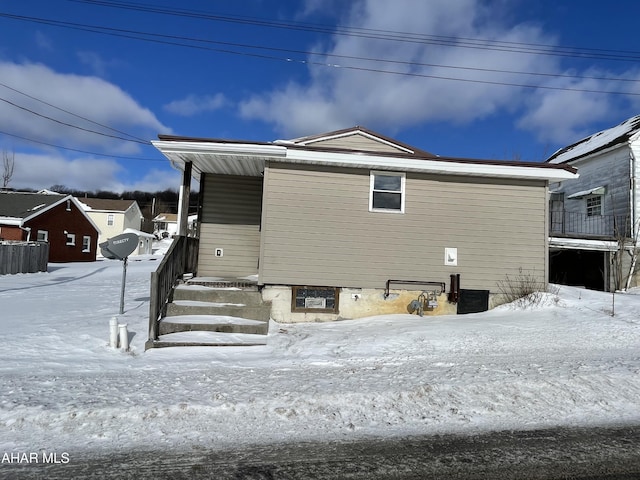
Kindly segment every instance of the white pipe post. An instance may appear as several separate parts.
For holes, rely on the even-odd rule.
[[[111,348],[117,348],[118,346],[118,321],[116,317],[112,317],[110,321],[110,339],[109,344]]]
[[[119,327],[119,334],[120,344],[121,350],[126,352],[129,351],[129,342],[128,337],[127,324],[120,324]]]

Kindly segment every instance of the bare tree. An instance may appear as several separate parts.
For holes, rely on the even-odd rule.
[[[10,182],[14,172],[15,160],[15,152],[8,153],[5,149],[2,153],[3,161],[3,171],[2,180],[3,178],[2,187],[5,188],[8,186]]]

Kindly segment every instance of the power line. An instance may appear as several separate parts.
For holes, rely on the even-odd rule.
[[[525,88],[537,88],[551,90],[604,94],[640,96],[640,93],[634,92],[590,89],[552,86],[548,85],[534,85],[521,83],[459,78],[410,72],[405,72],[327,63],[323,62],[277,57],[270,55],[230,50],[183,43],[171,40],[161,40],[153,37],[221,44],[226,43],[205,40],[191,39],[187,37],[165,35],[100,26],[57,21],[33,17],[26,17],[0,13],[0,17],[4,17],[54,26],[149,42],[212,51],[221,53],[246,56],[289,63],[295,63],[376,73],[437,79],[453,81]],[[576,77],[617,81],[629,81],[625,79],[612,79],[604,77]],[[352,59],[363,60],[368,60],[362,57],[347,57]],[[421,66],[418,63],[406,62],[410,65]],[[267,47],[250,46],[248,48],[265,48]],[[314,53],[315,55],[328,56],[332,55]],[[447,67],[451,68],[468,69],[465,67]],[[388,61],[376,59],[375,61],[386,62]],[[500,72],[504,73],[520,73],[518,72]],[[84,0],[69,0],[82,2]],[[557,76],[552,73],[547,76]],[[531,74],[523,72],[522,74]]]
[[[357,37],[413,43],[423,43],[466,48],[475,48],[522,53],[604,59],[611,60],[636,61],[640,60],[640,52],[636,51],[613,50],[534,43],[503,41],[499,40],[424,34],[348,26],[348,27],[299,22],[282,22],[242,16],[212,14],[201,11],[160,7],[139,3],[110,0],[67,0],[75,3],[79,3],[174,16],[179,16],[198,19],[293,30],[305,31]]]
[[[108,134],[75,125],[44,115],[22,106],[8,100],[0,97],[0,101],[4,102],[15,107],[40,117],[62,125],[77,129],[82,131],[120,140],[142,144],[147,145],[151,143],[148,141],[136,140]]]
[[[97,156],[110,157],[108,158],[124,159],[138,161],[147,161],[164,162],[166,159],[158,159],[135,157],[106,154],[88,151],[66,147],[18,135],[9,133],[4,131],[0,131],[0,134],[20,139],[29,142],[43,145],[55,148],[81,153]]]
[[[142,142],[149,143],[143,139],[130,134],[100,123],[92,120],[59,107],[40,99],[0,82],[0,86],[4,87],[15,92],[48,106],[78,118],[99,126],[105,128],[114,132],[119,133],[132,138],[138,140]]]

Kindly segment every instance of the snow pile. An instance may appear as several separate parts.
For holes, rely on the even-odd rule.
[[[482,314],[433,317],[392,315],[323,324],[271,324],[266,346],[207,348],[172,348],[143,351],[147,335],[150,272],[158,266],[161,257],[141,256],[128,261],[125,314],[118,316],[122,263],[115,260],[51,265],[48,273],[0,276],[0,372],[4,386],[0,392],[0,451],[60,451],[216,447],[278,441],[329,440],[368,436],[389,436],[508,429],[525,429],[563,425],[640,424],[640,294],[616,294],[613,317],[613,295],[561,286],[558,302],[553,297],[536,308],[518,309],[506,306]],[[108,347],[110,318],[129,325],[132,351],[126,354]]]

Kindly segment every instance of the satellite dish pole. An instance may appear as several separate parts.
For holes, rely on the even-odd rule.
[[[137,248],[139,240],[138,234],[130,233],[125,233],[110,239],[106,242],[100,244],[101,252],[105,258],[123,260],[123,268],[120,303],[120,314],[124,314],[124,302],[126,279],[126,273],[128,260],[128,256]]]
[[[123,259],[123,265],[122,282],[121,289],[120,304],[120,308],[119,313],[122,315],[124,312],[124,301],[125,293],[126,277],[128,258],[128,256]]]

